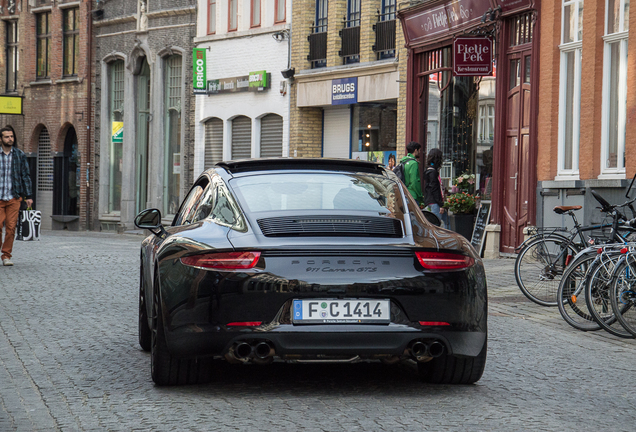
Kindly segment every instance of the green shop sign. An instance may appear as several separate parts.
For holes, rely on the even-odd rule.
[[[206,49],[202,48],[193,48],[193,86],[195,94],[207,94],[206,85]]]
[[[257,92],[269,89],[272,74],[265,71],[260,71],[258,72],[251,72],[246,76],[233,77],[220,79],[215,79],[207,81],[207,94],[211,95],[218,94],[244,92]]]

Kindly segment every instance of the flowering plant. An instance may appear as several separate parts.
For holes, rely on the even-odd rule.
[[[452,184],[456,187],[459,192],[463,191],[470,192],[474,190],[475,180],[475,175],[466,172],[458,176],[453,179]]]
[[[448,196],[443,207],[451,211],[455,214],[471,214],[474,212],[476,204],[475,197],[466,192],[459,192]]]

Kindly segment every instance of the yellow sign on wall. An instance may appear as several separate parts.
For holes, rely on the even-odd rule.
[[[22,110],[23,106],[23,98],[18,96],[0,96],[0,114],[17,115],[21,115],[23,114]]]
[[[124,123],[122,122],[112,122],[112,142],[115,143],[123,143],[123,129]]]

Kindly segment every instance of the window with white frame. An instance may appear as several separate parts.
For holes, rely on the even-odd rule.
[[[251,0],[251,23],[250,27],[259,27],[261,24],[261,0]]]
[[[491,103],[480,104],[479,109],[478,136],[478,142],[481,143],[492,144],[494,139],[494,130],[495,112],[495,108],[494,101],[491,101]]]
[[[578,176],[578,170],[580,126],[581,63],[582,53],[583,0],[564,0],[562,6],[562,25],[560,51],[560,74],[558,156],[558,176]]]
[[[208,29],[207,33],[210,34],[215,34],[216,32],[216,0],[208,0]]]
[[[627,60],[629,17],[629,0],[606,0],[604,48],[602,136],[601,147],[601,175],[625,175],[625,165],[624,160],[625,148],[626,108],[627,78]]]

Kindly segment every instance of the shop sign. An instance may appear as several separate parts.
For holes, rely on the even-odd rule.
[[[206,80],[207,82],[206,73],[206,49],[202,48],[193,48],[193,82],[194,94],[206,94]]]
[[[406,38],[409,44],[417,43],[425,39],[437,38],[458,29],[480,23],[484,15],[491,7],[491,2],[484,0],[452,0],[433,8],[408,16],[403,19]]]
[[[332,105],[347,104],[353,104],[357,103],[357,88],[358,86],[357,77],[350,78],[336,79],[332,80]]]
[[[23,98],[19,96],[0,96],[0,114],[15,115],[23,115]]]
[[[112,122],[112,142],[115,143],[123,143],[123,129],[124,123],[122,122]]]
[[[456,37],[453,43],[453,72],[454,76],[491,76],[493,71],[492,46],[492,40],[488,37]]]
[[[260,89],[267,88],[267,75],[266,71],[259,71],[255,72],[249,72],[249,87],[262,88]]]
[[[219,79],[215,79],[207,81],[207,94],[210,95],[230,93],[245,92],[247,91],[254,92],[262,91],[269,88],[270,78],[271,74],[264,71],[260,71],[258,72],[250,72],[249,75]]]

